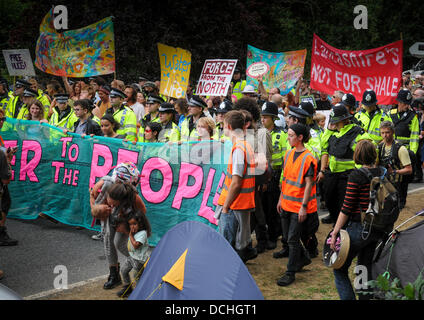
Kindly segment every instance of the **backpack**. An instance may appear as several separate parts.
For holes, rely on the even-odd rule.
[[[365,174],[370,181],[370,202],[368,208],[365,213],[361,212],[361,219],[363,226],[363,239],[366,240],[372,231],[378,231],[386,233],[393,231],[394,224],[398,218],[400,212],[399,199],[399,195],[397,190],[385,175],[387,171],[383,166],[379,168],[384,172],[379,176],[373,176],[369,169],[363,167],[358,169]]]

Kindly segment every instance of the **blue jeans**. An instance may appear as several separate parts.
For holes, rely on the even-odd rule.
[[[233,248],[235,247],[236,236],[238,225],[238,223],[232,210],[228,210],[230,211],[226,214],[221,212],[221,213],[218,224],[219,229],[219,233],[228,241]]]
[[[369,237],[365,240],[362,239],[361,234],[363,229],[360,222],[349,222],[346,229],[350,238],[350,247],[347,259],[342,267],[338,269],[334,269],[333,271],[335,278],[335,284],[341,300],[356,300],[355,292],[349,278],[348,271],[353,259],[357,256],[357,265],[362,265],[366,267],[368,274],[367,280],[370,279],[372,270],[371,267],[374,254],[377,243],[382,234],[375,231],[372,231]],[[373,296],[362,294],[358,291],[358,298],[361,300],[369,299]],[[359,291],[367,291],[362,289]]]

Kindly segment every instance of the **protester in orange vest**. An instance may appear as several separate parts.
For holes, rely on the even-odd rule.
[[[230,137],[233,145],[229,159],[224,184],[219,199],[215,217],[219,220],[219,231],[229,242],[236,250],[240,257],[245,262],[257,257],[257,251],[251,245],[250,214],[255,208],[255,179],[254,172],[255,168],[254,155],[252,148],[245,140],[245,132],[244,128],[245,122],[245,118],[241,112],[233,110],[227,113],[224,118],[224,134]]]
[[[280,198],[277,207],[278,212],[282,215],[282,226],[284,235],[288,241],[289,251],[289,258],[286,273],[276,283],[281,286],[289,286],[295,279],[295,273],[301,270],[303,266],[310,264],[311,260],[307,252],[300,242],[301,236],[305,231],[304,229],[314,225],[316,230],[311,230],[314,234],[317,230],[318,223],[316,192],[316,187],[315,183],[317,172],[317,160],[310,151],[306,149],[304,144],[309,140],[310,135],[308,126],[298,123],[290,126],[288,130],[288,140],[293,149],[288,150],[284,158],[283,169],[283,177]]]

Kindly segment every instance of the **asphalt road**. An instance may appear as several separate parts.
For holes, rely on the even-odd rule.
[[[66,275],[68,286],[77,283],[83,283],[92,279],[107,276],[108,268],[103,249],[103,242],[92,240],[91,236],[96,232],[84,229],[78,230],[74,227],[68,226],[60,223],[56,224],[40,218],[36,220],[25,220],[9,219],[7,223],[9,235],[19,241],[18,245],[13,247],[0,247],[0,268],[5,272],[5,276],[0,283],[10,288],[23,297],[38,295],[55,290],[55,285],[61,285]],[[409,192],[424,187],[424,183],[409,185]],[[319,212],[321,217],[327,215],[326,211]],[[123,259],[121,255],[120,262]]]

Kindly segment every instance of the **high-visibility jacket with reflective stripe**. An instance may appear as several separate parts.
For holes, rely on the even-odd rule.
[[[230,137],[226,136],[224,133],[223,124],[219,123],[216,124],[216,129],[215,133],[217,137],[217,141],[226,140],[230,140]]]
[[[381,109],[377,107],[377,109],[370,114],[364,109],[360,110],[356,115],[355,113],[355,117],[360,123],[362,128],[369,134],[373,141],[377,144],[382,141],[382,139],[379,128],[382,121],[392,121],[390,116],[385,112]]]
[[[138,133],[138,137],[137,141],[140,142],[148,142],[144,140],[145,126],[148,124],[146,123],[153,122],[160,123],[159,113],[157,113],[156,117],[153,119],[151,119],[151,114],[149,114],[145,115],[143,119],[140,122],[141,126],[139,129]]]
[[[412,110],[408,110],[400,115],[397,108],[390,111],[390,116],[395,127],[395,137],[396,141],[415,153],[417,153],[419,146],[419,136],[420,132],[419,127],[419,122],[417,114]]]
[[[74,124],[78,119],[78,118],[74,113],[73,109],[69,107],[70,111],[66,116],[59,120],[59,112],[57,107],[56,107],[54,108],[53,109],[53,113],[50,119],[49,124],[53,125],[54,126],[59,127],[63,129],[73,130]]]
[[[294,156],[296,149],[292,149],[286,152],[284,161],[282,185],[281,189],[282,191],[280,196],[282,209],[288,212],[299,213],[302,205],[306,187],[305,176],[312,163],[314,170],[312,188],[309,197],[306,210],[307,214],[317,212],[316,187],[315,183],[317,172],[317,160],[309,150],[306,150],[298,156],[294,162]]]
[[[240,99],[243,97],[242,92],[244,89],[246,85],[246,80],[239,80],[234,86],[232,92],[232,94],[236,96],[238,101]]]
[[[255,178],[254,174],[255,170],[255,164],[253,151],[250,145],[244,140],[237,140],[233,145],[229,159],[225,180],[218,202],[219,205],[224,205],[232,180],[232,160],[234,151],[239,148],[244,152],[244,168],[240,192],[235,199],[230,205],[230,210],[251,210],[255,208]]]
[[[283,157],[287,148],[287,133],[286,133],[281,129],[283,128],[277,127],[275,126],[271,132],[270,131],[272,142],[272,155],[271,166],[273,170],[280,170],[282,167]]]
[[[183,121],[181,125],[181,141],[197,141],[199,138],[198,132],[196,128],[196,124],[192,124],[192,128],[190,131],[190,121],[192,121],[193,116],[189,114]],[[215,139],[217,138],[217,134],[215,131],[215,134],[213,138]],[[203,112],[200,117],[206,117],[206,116]]]
[[[13,99],[13,95],[12,98],[9,94],[7,95],[6,95],[1,98],[0,99],[0,108],[4,110],[5,111],[7,106],[10,99]]]
[[[18,116],[15,118],[20,119],[25,119],[25,121],[28,114],[29,114],[29,110],[26,104],[23,104],[19,111]]]
[[[120,128],[115,132],[119,135],[125,135],[125,138],[130,141],[136,141],[137,135],[137,122],[135,113],[129,108],[123,105],[117,110],[113,114],[114,119],[120,124]]]
[[[9,100],[7,105],[5,109],[5,115],[6,117],[15,118],[18,116],[19,112],[18,111],[15,117],[16,109],[16,107],[18,103],[19,99],[19,96],[12,96]],[[24,105],[23,102],[21,102],[22,104],[21,109]]]
[[[357,167],[354,162],[353,158],[338,158],[328,153],[329,145],[329,138],[334,134],[336,138],[340,138],[346,134],[356,125],[351,123],[351,124],[346,125],[339,131],[326,130],[322,137],[322,154],[329,154],[329,168],[332,173],[344,172],[348,170],[354,169]],[[357,142],[367,139],[368,140],[373,141],[372,137],[366,132],[358,135],[353,140],[350,145],[352,152],[355,150]]]
[[[162,126],[162,129],[159,134],[158,141],[159,142],[178,142],[180,139],[180,133],[178,125],[171,121],[172,122],[170,122],[164,126]]]

